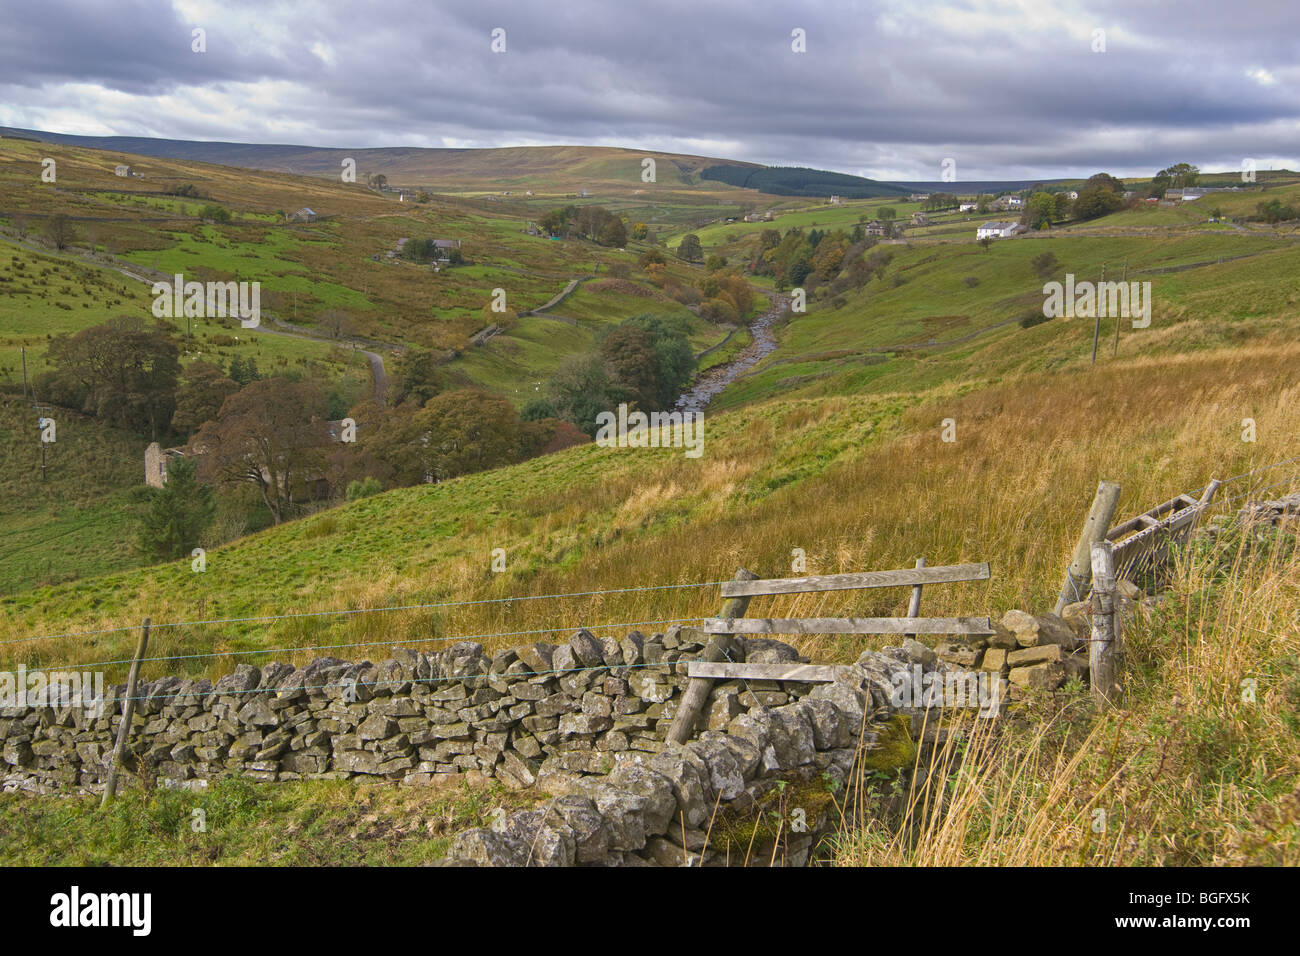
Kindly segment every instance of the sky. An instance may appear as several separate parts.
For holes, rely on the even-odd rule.
[[[948,164],[959,180],[1149,175],[1176,162],[1190,162],[1206,170],[1300,168],[1300,4],[1293,0],[988,0],[841,2],[662,0],[392,0],[383,4],[222,0],[0,0],[0,124],[65,133],[344,147],[416,146],[469,147],[588,144],[698,154],[775,165],[815,166],[885,180],[938,180]]]

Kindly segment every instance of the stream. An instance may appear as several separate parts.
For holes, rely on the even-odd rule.
[[[773,324],[787,306],[790,299],[778,293],[771,293],[768,310],[759,316],[749,325],[752,341],[731,361],[714,367],[701,374],[675,403],[675,409],[691,412],[702,412],[707,405],[730,384],[754,367],[761,360],[775,350],[777,343],[772,331]]]

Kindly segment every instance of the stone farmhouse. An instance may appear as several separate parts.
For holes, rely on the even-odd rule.
[[[977,228],[977,240],[987,238],[1010,238],[1022,228],[1017,223],[1008,221],[989,221]]]

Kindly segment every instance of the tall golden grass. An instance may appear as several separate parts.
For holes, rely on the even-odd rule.
[[[1216,545],[1193,547],[1177,567],[1176,579],[1158,610],[1141,613],[1124,627],[1127,662],[1119,676],[1125,688],[1121,707],[1098,715],[1086,693],[1061,694],[1056,701],[1036,703],[1012,721],[967,720],[916,762],[923,773],[900,795],[893,813],[880,813],[881,800],[870,800],[865,781],[858,781],[857,813],[848,818],[834,846],[833,863],[848,866],[911,865],[1297,865],[1300,860],[1300,559],[1293,537],[1264,535],[1267,547],[1252,535],[1227,535]]]
[[[859,396],[774,402],[710,418],[703,459],[587,446],[497,472],[369,499],[210,551],[206,575],[190,575],[187,565],[150,569],[10,599],[0,605],[0,640],[136,625],[148,614],[156,622],[271,614],[297,614],[727,580],[739,565],[765,576],[790,576],[792,549],[806,551],[808,574],[910,566],[922,554],[932,564],[988,560],[991,581],[926,589],[924,614],[999,614],[1010,606],[1040,611],[1050,602],[1099,478],[1122,483],[1121,513],[1132,515],[1181,492],[1295,455],[1300,418],[1299,344],[1273,340],[1254,347],[1119,361],[1087,371],[1036,375],[970,392],[950,387],[921,397]],[[199,625],[153,631],[150,656],[208,655],[307,645],[306,651],[154,662],[144,672],[219,675],[241,660],[303,662],[324,646],[338,656],[379,659],[396,640],[431,650],[458,636],[480,639],[489,649],[560,636],[577,626],[713,616],[720,604],[716,587],[593,594],[570,598],[296,618],[255,625]],[[122,632],[0,645],[0,660],[37,666],[125,659],[135,635]],[[905,589],[759,598],[750,613],[771,616],[891,614],[905,608]],[[803,650],[821,660],[852,660],[864,646],[860,638],[803,638]],[[510,571],[494,576],[488,566],[495,547],[508,550]],[[1257,443],[1241,442],[1241,419],[1257,421]],[[940,441],[940,422],[956,421],[956,443]],[[1252,478],[1224,486],[1224,496],[1240,492]]]

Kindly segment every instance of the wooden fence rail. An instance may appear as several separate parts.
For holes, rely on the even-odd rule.
[[[1180,494],[1133,518],[1129,519],[1110,529],[1104,540],[1112,544],[1112,556],[1115,573],[1119,577],[1128,577],[1154,571],[1167,562],[1173,545],[1185,543],[1222,483],[1216,479],[1207,485],[1199,499],[1186,494]]]

